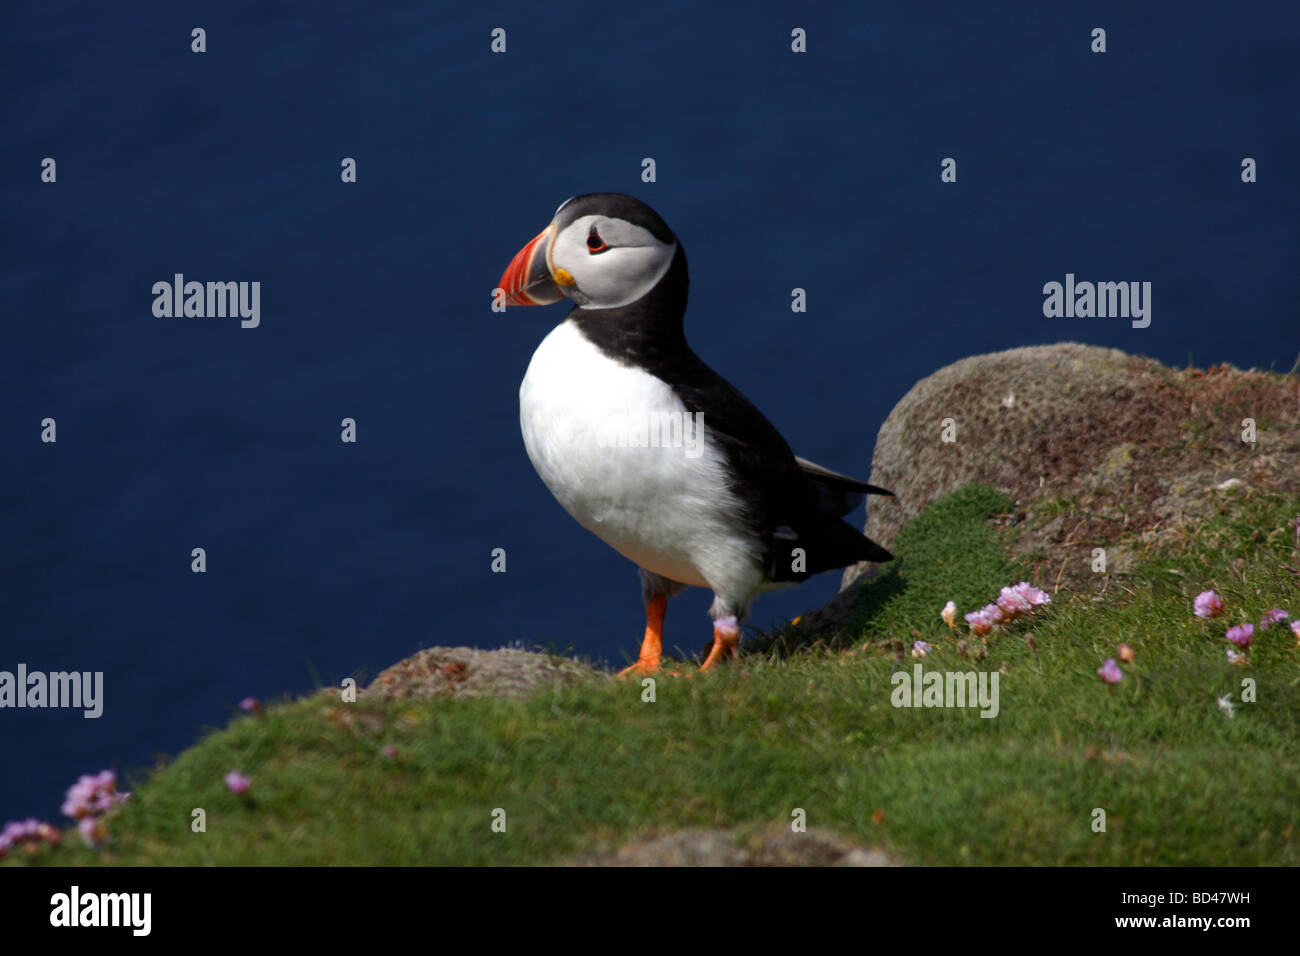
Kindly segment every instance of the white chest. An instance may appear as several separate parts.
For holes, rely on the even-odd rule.
[[[738,518],[738,504],[727,486],[721,454],[708,442],[707,423],[690,414],[668,385],[648,372],[610,360],[567,321],[549,333],[535,352],[520,389],[521,430],[529,458],[552,494],[579,523],[643,568],[689,585],[714,586],[736,564],[752,565],[754,547]]]

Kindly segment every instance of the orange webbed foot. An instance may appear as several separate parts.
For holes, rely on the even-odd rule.
[[[738,620],[734,615],[714,620],[714,643],[706,659],[700,667],[700,671],[708,670],[724,659],[734,659],[738,654],[738,646],[740,638],[740,629]]]
[[[638,660],[633,664],[617,673],[616,677],[629,677],[656,673],[660,667],[662,651],[662,629],[666,608],[667,598],[659,595],[646,603],[646,628]]]

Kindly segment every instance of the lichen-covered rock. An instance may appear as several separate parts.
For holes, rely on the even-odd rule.
[[[816,828],[800,833],[792,832],[788,826],[777,826],[746,839],[733,831],[692,828],[626,844],[613,853],[592,857],[578,862],[587,865],[630,866],[896,866],[901,864],[881,850],[863,848],[830,832]]]
[[[512,649],[484,650],[467,647],[435,647],[422,650],[382,671],[363,692],[361,696],[384,699],[423,698],[442,696],[469,697],[488,695],[504,697],[520,697],[543,688],[568,686],[582,681],[608,679],[591,668],[575,660]]]
[[[865,532],[888,548],[902,526],[931,502],[973,481],[990,485],[1011,495],[1017,505],[1007,523],[1022,526],[1018,550],[1047,584],[1083,589],[1102,580],[1089,569],[1091,550],[1151,532],[1158,534],[1210,514],[1235,487],[1256,486],[1300,491],[1300,377],[1217,366],[1208,370],[1168,368],[1156,361],[1111,349],[1067,343],[1020,348],[963,359],[921,380],[897,404],[879,432],[870,480],[895,492],[896,499],[872,499]],[[1247,418],[1255,423],[1255,443],[1241,440]],[[861,564],[845,571],[845,588],[867,568]]]

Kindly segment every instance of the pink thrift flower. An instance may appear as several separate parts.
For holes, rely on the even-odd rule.
[[[1010,620],[1031,610],[1031,606],[1025,595],[1015,588],[1003,587],[995,603]]]
[[[1224,605],[1221,599],[1212,589],[1198,594],[1194,600],[1194,612],[1196,616],[1203,618],[1212,618],[1221,616],[1224,610]]]
[[[0,833],[0,857],[6,851],[24,843],[32,851],[36,850],[42,841],[54,846],[60,842],[61,835],[58,830],[47,823],[30,818],[20,821],[9,821]]]
[[[1264,630],[1275,624],[1279,624],[1287,620],[1290,616],[1288,612],[1279,608],[1274,608],[1265,613],[1260,624],[1260,630]]]
[[[987,635],[991,632],[993,621],[986,609],[968,613],[964,616],[974,634],[982,637]]]
[[[1247,660],[1246,654],[1238,652],[1231,648],[1226,650],[1226,657],[1228,662],[1234,664],[1244,666]]]
[[[241,712],[248,713],[261,712],[261,703],[257,698],[249,696],[243,699],[239,702],[238,707]]]
[[[926,642],[919,640],[914,642],[911,653],[912,657],[925,657],[927,653],[931,650],[931,646]]]
[[[1249,647],[1252,643],[1254,630],[1253,625],[1246,623],[1228,629],[1226,635],[1226,639],[1230,642],[1244,649]]]
[[[229,790],[234,794],[242,796],[248,791],[251,780],[236,770],[232,770],[223,778]]]
[[[38,842],[42,840],[49,840],[49,833],[58,834],[56,830],[48,824],[31,817],[21,820],[8,821],[0,832],[0,841],[4,842],[7,848],[11,848],[24,841]],[[56,838],[50,842],[58,842]]]
[[[68,790],[61,809],[64,814],[75,819],[79,819],[88,815],[92,812],[90,802],[93,798],[92,793],[87,791],[79,784],[75,784]]]
[[[947,626],[951,628],[955,627],[955,622],[957,610],[954,601],[948,601],[945,605],[941,612],[941,618]]]
[[[1015,605],[1014,600],[1000,597],[997,600],[997,604],[1002,616],[1002,620],[1009,622],[1015,620],[1023,611]]]
[[[1120,643],[1117,648],[1117,658],[1126,664],[1132,665],[1134,661],[1134,650],[1128,643]]]
[[[100,822],[95,817],[86,817],[79,822],[78,829],[89,846],[94,847],[106,836],[106,832]]]
[[[1046,592],[1034,587],[1027,582],[1020,582],[1011,589],[1033,608],[1045,605],[1051,602],[1050,596]]]
[[[1300,640],[1300,619],[1292,621],[1290,627],[1298,642]]]
[[[1111,685],[1118,683],[1123,679],[1123,673],[1114,659],[1112,658],[1106,660],[1097,672],[1102,681]]]
[[[105,813],[125,801],[129,794],[117,792],[117,776],[112,770],[105,770],[95,775],[83,775],[67,790],[61,810],[65,815],[79,820],[93,817]]]
[[[387,745],[382,749],[382,753],[385,757],[392,758],[396,758],[397,754],[397,749],[391,745]]]

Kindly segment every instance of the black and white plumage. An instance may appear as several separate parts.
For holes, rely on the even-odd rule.
[[[683,328],[689,281],[685,252],[670,229],[650,207],[629,195],[599,193],[572,198],[558,209],[552,223],[514,258],[500,284],[508,304],[547,304],[567,295],[577,305],[537,348],[520,389],[521,428],[528,457],[557,500],[580,523],[641,568],[648,623],[637,671],[657,668],[664,601],[685,584],[712,588],[715,645],[706,667],[735,648],[741,621],[758,593],[860,561],[886,561],[892,556],[842,519],[868,493],[890,493],[796,457],[774,426],[735,388],[705,364],[688,346]],[[657,434],[647,423],[681,422],[677,448],[638,439]]]

